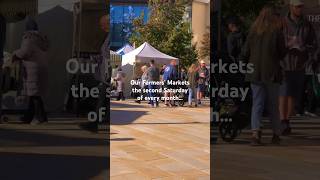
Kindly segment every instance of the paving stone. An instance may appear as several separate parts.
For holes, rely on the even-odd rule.
[[[190,109],[186,107],[172,108],[167,108],[163,107],[157,108],[149,108],[143,104],[139,105],[126,101],[122,102],[112,102],[111,107],[111,130],[115,131],[123,137],[129,137],[133,140],[116,142],[111,141],[111,147],[112,151],[117,151],[124,152],[134,158],[125,157],[120,159],[121,152],[117,154],[111,153],[111,163],[113,159],[124,163],[150,179],[175,180],[205,178],[209,178],[208,172],[210,156],[210,141],[209,137],[210,127],[209,118],[210,110],[209,106]],[[120,123],[126,120],[128,116],[136,116],[129,123]],[[197,119],[197,115],[201,115],[201,119]],[[136,112],[144,112],[141,114]],[[201,168],[196,168],[197,165]]]

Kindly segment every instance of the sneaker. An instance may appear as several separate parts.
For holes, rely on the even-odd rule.
[[[319,116],[315,114],[307,111],[305,111],[305,115],[316,118],[317,117]]]
[[[252,136],[252,140],[251,145],[254,146],[261,146],[263,145],[261,141],[262,133],[262,132],[258,130],[254,130]]]
[[[29,123],[32,125],[37,125],[41,123],[38,119],[34,119]]]

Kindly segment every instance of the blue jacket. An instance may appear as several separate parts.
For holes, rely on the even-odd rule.
[[[178,74],[176,69],[177,68],[171,65],[167,65],[165,68],[163,76],[163,80],[167,81],[168,80],[176,80],[178,76]]]

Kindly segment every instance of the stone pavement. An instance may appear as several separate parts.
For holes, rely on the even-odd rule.
[[[250,130],[244,130],[240,136],[232,143],[228,144],[219,140],[217,145],[213,145],[211,150],[212,162],[212,168],[213,172],[211,176],[213,180],[282,180],[286,179],[291,180],[320,180],[320,119],[318,119],[303,117],[293,119],[293,134],[290,136],[282,137],[282,144],[279,146],[274,146],[270,144],[272,134],[270,130],[263,131],[263,141],[267,145],[260,147],[250,147]],[[264,121],[265,129],[269,129],[271,124],[267,121]]]
[[[107,143],[107,133],[95,134],[82,130],[78,126],[79,123],[88,121],[85,119],[74,118],[58,119],[49,119],[49,123],[33,126],[16,121],[16,117],[10,117],[9,124],[0,124],[0,180],[19,180],[23,179],[42,180],[102,180],[107,179],[106,175],[108,158]]]
[[[158,180],[176,180],[209,180],[210,166],[210,144],[209,133],[210,129],[209,120],[209,105],[197,108],[178,107],[172,108],[163,107],[155,108],[151,108],[144,104],[141,105],[128,101],[122,102],[111,102],[111,168],[110,170],[111,180],[149,180],[153,179]]]

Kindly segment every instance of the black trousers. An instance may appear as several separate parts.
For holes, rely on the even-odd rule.
[[[39,96],[30,96],[29,99],[28,111],[26,115],[25,113],[25,119],[26,117],[27,121],[33,121],[31,120],[35,118],[37,119],[41,122],[43,122],[47,121],[47,117],[42,98]]]
[[[108,85],[104,83],[101,83],[99,86],[99,96],[97,101],[96,112],[98,115],[101,112],[103,112],[99,109],[105,108],[104,115],[100,120],[96,121],[96,124],[107,124],[105,123],[110,122],[110,97],[108,90]]]
[[[304,111],[309,111],[307,112],[315,113],[316,111],[317,106],[318,102],[318,98],[317,98],[313,89],[313,84],[312,79],[313,81],[313,75],[306,75],[306,79],[304,87],[305,87],[305,89],[302,96],[301,101],[297,104],[300,104],[298,111],[299,113],[303,114]]]

